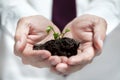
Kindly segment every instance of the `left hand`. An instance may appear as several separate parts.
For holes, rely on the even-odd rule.
[[[80,42],[80,45],[78,49],[78,54],[69,58],[65,57],[62,58],[62,63],[57,64],[55,68],[52,68],[52,70],[58,73],[60,73],[64,75],[66,75],[77,71],[83,68],[83,67],[91,62],[95,56],[100,54],[102,50],[103,44],[103,42],[105,38],[106,34],[106,30],[107,24],[105,20],[103,18],[92,15],[90,15],[86,14],[76,18],[68,24],[65,28],[66,30],[66,28],[70,29],[70,33],[69,31],[65,36],[65,37],[69,37],[74,39]]]
[[[59,29],[49,20],[43,16],[39,15],[34,15],[32,16],[24,17],[19,20],[17,26],[15,36],[15,40],[14,51],[17,56],[19,56],[24,64],[30,65],[41,68],[50,67],[55,65],[61,62],[61,59],[57,56],[51,56],[51,53],[49,51],[45,50],[33,50],[33,46],[36,44],[40,43],[42,44],[49,40],[53,39],[53,35],[52,35],[53,33],[52,32],[48,35],[46,31],[46,29],[49,25],[53,27],[56,32],[60,33]]]

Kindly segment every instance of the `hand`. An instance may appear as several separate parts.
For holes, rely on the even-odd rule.
[[[72,73],[77,71],[81,69],[86,65],[90,63],[96,55],[99,55],[102,50],[103,42],[105,38],[106,34],[106,29],[107,25],[105,20],[102,18],[92,15],[89,15],[87,14],[76,18],[68,24],[65,28],[69,28],[70,30],[70,32],[69,32],[64,36],[72,38],[80,42],[80,45],[78,49],[78,54],[76,56],[72,56],[72,57],[66,59],[66,58],[63,59],[62,63],[57,64],[55,68],[51,69],[54,71],[58,73],[64,74],[63,75]]]
[[[24,64],[28,64],[32,65],[36,67],[50,67],[48,66],[59,64],[57,63],[61,62],[61,59],[57,56],[51,56],[51,53],[49,51],[45,50],[33,50],[33,45],[37,43],[43,43],[53,38],[52,33],[52,32],[48,35],[46,32],[46,28],[49,26],[53,26],[53,27],[56,32],[60,32],[58,28],[50,21],[44,17],[42,16],[37,15],[35,16],[25,17],[19,20],[18,23],[15,35],[15,40],[14,51],[17,56],[20,56]]]

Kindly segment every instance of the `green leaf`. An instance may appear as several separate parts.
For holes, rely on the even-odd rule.
[[[47,33],[49,33],[52,29],[51,25],[50,27],[49,25],[46,30]]]
[[[54,39],[58,39],[59,37],[59,33],[55,33],[53,34],[54,38]]]
[[[70,29],[65,29],[65,32],[63,34],[62,32],[60,36],[61,36],[62,39],[66,33],[70,31]]]
[[[56,39],[63,38],[66,33],[70,31],[70,29],[65,29],[65,32],[60,34],[55,32],[54,28],[52,26],[48,26],[46,30],[47,34],[48,32],[48,35],[51,30],[53,33],[54,39]]]
[[[70,31],[70,29],[66,29],[65,32],[66,33]]]

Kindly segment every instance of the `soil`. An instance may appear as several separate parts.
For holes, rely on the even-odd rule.
[[[70,57],[77,54],[77,50],[80,44],[79,42],[75,41],[76,40],[69,38],[65,37],[63,38],[62,38],[54,40],[47,41],[46,43],[42,44],[38,44],[33,46],[33,50],[46,50],[50,51],[52,55],[65,56]]]

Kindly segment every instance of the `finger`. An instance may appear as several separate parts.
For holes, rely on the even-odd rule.
[[[29,51],[25,50],[22,55],[22,60],[24,64],[36,64],[42,62],[46,60],[51,56],[50,52],[49,52],[45,50],[36,50],[32,51],[30,48]],[[28,49],[28,48],[27,47],[27,49]]]
[[[69,66],[65,63],[60,63],[56,65],[56,69],[57,71],[62,73],[66,72],[66,71],[68,67]]]
[[[56,67],[52,67],[54,66],[50,67],[50,71],[56,74],[61,75],[62,75],[62,73],[56,70]]]
[[[48,51],[47,50],[33,50],[33,53],[27,55],[27,52],[26,55],[24,54],[25,56],[27,55],[28,57],[34,58],[32,60],[42,61],[49,58],[51,56],[51,53]],[[27,51],[28,52],[28,51]]]
[[[87,65],[88,64],[81,64],[81,65],[69,66],[68,67],[65,71],[66,72],[61,72],[61,74],[66,75],[66,76],[77,71],[80,71],[83,67]]]
[[[92,28],[90,28],[94,25],[91,23],[91,21],[82,20],[84,21],[80,20],[75,20],[72,25],[71,28],[71,32],[74,38],[75,39],[81,42],[84,41],[91,41],[92,39],[91,35],[92,37]]]
[[[25,51],[23,53],[22,58],[22,62],[27,65],[31,65],[39,68],[48,67],[50,67],[50,64],[48,60],[50,56],[50,55],[49,51],[44,50],[40,50],[36,51],[38,50],[31,51],[33,50],[28,50],[31,52]],[[27,47],[27,49],[28,49],[28,48]]]
[[[55,68],[54,71],[54,72],[62,75],[61,73],[66,72],[67,68],[68,64],[67,66],[68,58],[63,56],[62,56],[60,57],[61,59],[61,63],[58,63]]]
[[[103,40],[101,39],[99,35],[95,35],[94,38],[93,43],[96,50],[96,55],[99,55],[102,51],[103,44]]]
[[[63,63],[67,63],[68,62],[68,58],[66,56],[62,56],[60,57],[61,59],[62,64]]]
[[[84,49],[82,53],[75,56],[73,56],[68,60],[68,64],[71,65],[78,65],[81,64],[79,65],[83,64],[87,64],[91,62],[94,57],[95,53],[93,48],[91,47],[87,47],[89,48]]]
[[[15,43],[14,47],[14,51],[17,56],[21,56],[21,54],[25,48],[27,42],[26,37],[25,35],[22,35],[21,39]]]
[[[28,37],[28,43],[33,44],[37,43],[44,39],[46,36],[46,34],[45,34],[41,32],[42,33],[32,35],[28,35],[27,39]]]
[[[29,64],[33,66],[35,66],[33,67],[44,68],[49,68],[51,66],[47,59],[46,59],[43,61],[39,62],[39,61],[32,63]]]
[[[40,68],[49,68],[51,65],[47,59],[43,60],[45,61],[38,62],[33,65],[34,66]]]
[[[16,30],[14,39],[15,39],[14,51],[16,55],[20,56],[22,51],[24,50],[27,40],[27,36],[29,32],[29,25],[31,25],[26,23],[25,25],[25,22],[23,18],[19,20],[17,25],[17,29]]]
[[[48,58],[52,55],[51,54],[49,51],[43,50],[39,50],[33,53],[34,55],[32,56],[36,55],[35,56],[39,55],[41,58],[42,60],[43,58],[43,60]]]
[[[29,31],[31,24],[30,23],[26,23],[24,19],[23,18],[19,20],[17,26],[14,39],[16,40],[14,41],[16,41],[20,40],[22,35],[26,35],[26,37],[29,33]]]
[[[103,46],[103,42],[105,38],[106,34],[107,23],[104,21],[106,20],[100,19],[98,24],[98,22],[95,23],[95,26],[93,30],[94,32],[94,45],[97,50],[97,52],[101,52]]]
[[[54,66],[61,62],[61,61],[60,57],[56,56],[51,56],[49,59],[50,64]]]
[[[78,50],[77,52],[78,54],[74,56],[71,56],[68,60],[68,64],[71,65],[75,65],[79,64],[82,59],[81,57],[80,59],[81,51],[82,50]]]

